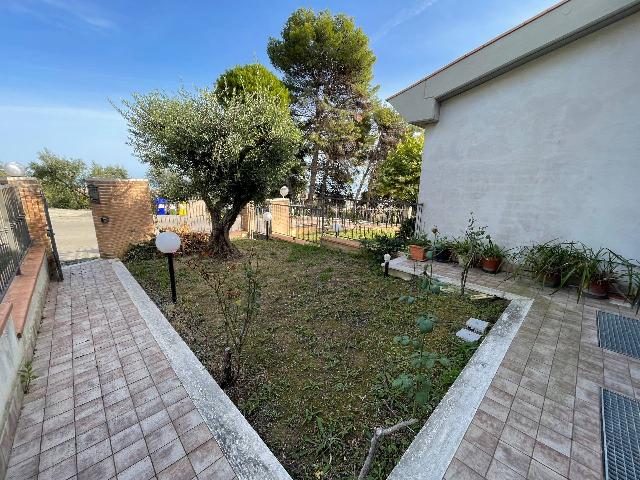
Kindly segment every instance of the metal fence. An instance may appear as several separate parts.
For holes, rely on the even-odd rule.
[[[312,242],[319,242],[322,235],[330,235],[357,240],[373,237],[382,234],[395,234],[406,220],[419,218],[422,212],[421,204],[398,202],[363,203],[348,199],[339,199],[325,198],[309,202],[288,204],[284,203],[272,203],[268,205],[257,206],[254,224],[255,232],[264,233],[265,224],[262,214],[268,209],[272,215],[271,231]]]
[[[20,265],[31,243],[26,220],[19,195],[15,187],[7,185],[0,185],[0,300],[3,298],[13,278],[20,270]]]

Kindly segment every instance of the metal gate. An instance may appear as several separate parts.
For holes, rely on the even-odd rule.
[[[15,275],[20,273],[20,265],[31,243],[26,219],[16,187],[8,185],[0,185],[0,300],[2,299]]]

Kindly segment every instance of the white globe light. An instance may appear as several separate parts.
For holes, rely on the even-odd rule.
[[[264,212],[263,217],[264,221],[269,222],[272,220],[272,214],[269,212]]]
[[[387,254],[384,255],[384,259],[385,263],[390,261],[391,259],[391,255],[387,253]]]
[[[284,186],[280,188],[280,193],[283,198],[289,193],[289,190],[287,186]]]
[[[176,233],[172,232],[163,232],[158,234],[155,241],[156,247],[163,253],[175,253],[179,248],[181,243],[180,238]]]
[[[26,176],[26,171],[25,167],[20,164],[16,162],[9,162],[2,166],[7,176],[14,177]]]

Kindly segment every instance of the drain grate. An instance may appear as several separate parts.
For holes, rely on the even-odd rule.
[[[602,411],[604,450],[604,462],[606,478],[610,480],[640,480],[640,402],[606,389],[602,389]]]
[[[640,359],[640,321],[638,320],[618,315],[603,311],[597,311],[596,315],[599,341],[599,345],[603,348]]]

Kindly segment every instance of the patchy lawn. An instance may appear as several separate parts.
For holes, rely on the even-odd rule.
[[[376,426],[387,426],[412,416],[413,403],[390,386],[392,380],[407,369],[408,355],[406,348],[395,344],[393,338],[398,335],[417,333],[416,318],[426,311],[440,320],[428,337],[428,348],[452,358],[451,367],[434,369],[434,389],[427,407],[417,411],[421,421],[412,428],[384,439],[369,478],[384,479],[473,353],[473,349],[457,340],[454,334],[470,316],[495,322],[508,303],[500,299],[472,301],[455,293],[443,293],[409,304],[397,300],[415,288],[410,282],[383,277],[380,269],[364,256],[351,255],[313,246],[304,246],[276,241],[239,240],[235,244],[243,251],[254,250],[259,258],[262,283],[262,310],[243,353],[244,365],[243,375],[237,386],[226,391],[281,462],[295,479],[348,479],[356,476],[367,454],[371,432]],[[174,307],[170,302],[166,259],[128,261],[128,268],[163,311],[174,327],[214,377],[218,378],[223,341],[221,321],[213,294],[181,258],[176,263],[178,302]],[[220,262],[206,259],[212,269],[224,267]],[[243,269],[237,268],[231,274],[240,277]]]

